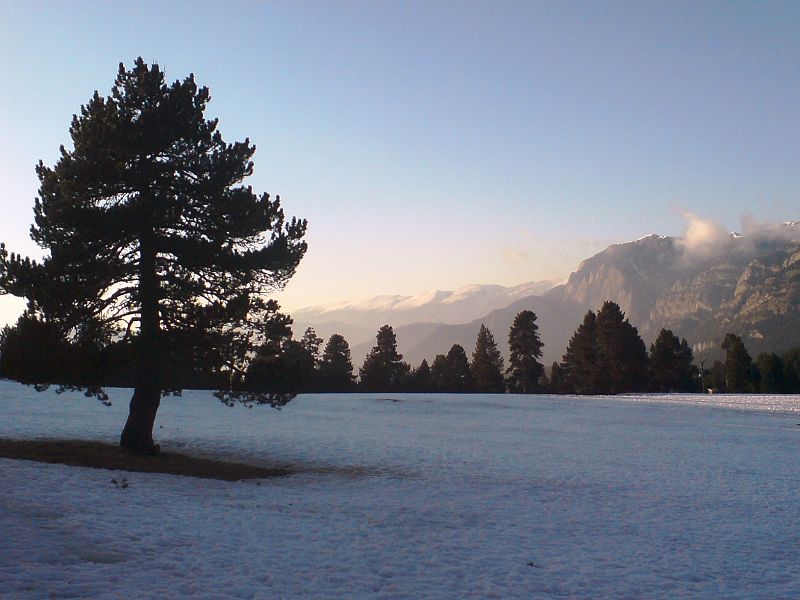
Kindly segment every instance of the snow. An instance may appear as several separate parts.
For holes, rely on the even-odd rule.
[[[0,595],[17,598],[69,597],[332,598],[790,598],[800,589],[799,497],[800,396],[629,396],[618,398],[414,395],[304,395],[280,411],[225,407],[206,392],[186,392],[181,398],[164,398],[155,430],[163,448],[262,464],[295,464],[301,473],[282,478],[234,483],[155,474],[124,473],[0,459]],[[124,421],[129,390],[110,390],[114,404],[109,409],[83,397],[42,393],[8,382],[0,382],[0,437],[116,439]],[[126,476],[129,488],[115,487],[109,480]]]

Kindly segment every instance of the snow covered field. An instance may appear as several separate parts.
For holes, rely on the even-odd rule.
[[[702,396],[599,398],[415,395],[310,395],[299,397],[283,410],[227,408],[207,393],[192,392],[163,401],[155,432],[164,449],[267,464],[294,464],[304,472],[284,478],[236,483],[147,474],[114,472],[0,459],[0,596],[16,598],[175,598],[189,596],[204,598],[797,598],[800,585],[800,397]],[[74,394],[42,393],[8,382],[0,382],[0,437],[117,439],[126,415],[129,390],[112,390],[112,408]],[[127,489],[116,488],[109,479],[125,475],[130,483]]]

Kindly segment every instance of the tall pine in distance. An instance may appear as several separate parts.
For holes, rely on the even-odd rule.
[[[410,369],[409,365],[402,360],[403,356],[397,352],[397,346],[395,333],[390,325],[383,325],[376,334],[376,343],[365,359],[364,363],[359,372],[360,386],[363,390],[380,392],[399,391],[405,386]]]
[[[693,353],[685,338],[681,340],[669,330],[661,328],[657,338],[650,348],[650,355],[649,360],[651,385],[654,392],[683,392],[696,391],[697,387],[695,380],[695,369],[693,365]]]
[[[430,366],[430,390],[439,393],[448,391],[449,382],[451,378],[450,373],[450,369],[446,354],[437,354]]]
[[[751,358],[745,347],[741,337],[732,333],[727,333],[720,347],[725,351],[724,371],[725,381],[725,391],[732,393],[742,393],[756,390],[758,385],[754,375],[754,366]]]
[[[486,393],[502,393],[506,390],[503,375],[503,359],[492,334],[485,325],[481,324],[472,358],[470,369],[476,391]]]
[[[541,362],[543,344],[538,333],[537,317],[535,313],[529,310],[524,310],[517,314],[510,328],[508,341],[510,354],[509,361],[509,366],[506,372],[509,391],[513,393],[521,393],[525,394],[536,393],[540,391],[540,381],[544,374],[544,368]]]
[[[474,382],[465,349],[459,344],[453,344],[448,352],[446,356],[447,373],[445,383],[444,391],[451,393],[466,393],[474,391]]]
[[[292,398],[292,392],[247,393],[242,387],[246,366],[273,321],[282,319],[277,302],[266,298],[290,279],[305,252],[305,220],[286,219],[278,197],[255,193],[241,182],[252,173],[255,148],[249,141],[226,143],[217,128],[218,122],[203,117],[211,95],[206,87],[198,87],[192,75],[168,85],[158,64],[147,65],[140,57],[129,71],[121,63],[110,97],[96,93],[71,121],[72,150],[62,146],[59,160],[52,169],[40,162],[36,169],[40,183],[31,238],[48,253],[41,262],[11,254],[0,244],[0,290],[28,299],[27,314],[57,326],[64,339],[127,336],[135,347],[136,379],[128,418],[119,441],[122,446],[141,452],[158,452],[151,432],[162,394],[176,387],[163,357],[174,350],[216,371],[229,386],[225,400],[282,405]]]
[[[431,369],[426,359],[423,359],[418,367],[413,370],[410,376],[410,381],[409,390],[415,392],[428,392],[433,391],[433,385]]]
[[[567,393],[584,394],[597,394],[599,389],[598,352],[597,319],[595,313],[589,310],[571,338],[561,363],[561,378],[563,391]]]
[[[597,344],[599,393],[612,394],[646,390],[648,383],[648,362],[647,349],[637,330],[627,319],[618,304],[607,300],[597,313]]]
[[[617,303],[606,301],[596,314],[590,310],[571,338],[560,368],[563,390],[568,393],[585,394],[613,394],[646,390],[648,385],[648,359],[646,347],[637,330],[627,319]]]
[[[353,369],[349,344],[341,334],[332,334],[323,351],[319,366],[319,375],[322,391],[329,392],[344,392],[351,391],[355,388]]]

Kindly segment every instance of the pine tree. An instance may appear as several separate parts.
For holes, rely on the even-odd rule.
[[[351,360],[351,353],[349,345],[343,336],[334,333],[329,339],[325,347],[319,367],[322,390],[326,392],[345,392],[353,390],[355,386],[354,382],[353,367]]]
[[[646,390],[648,375],[648,360],[646,347],[637,330],[626,318],[618,304],[607,300],[597,314],[597,368],[599,388],[597,393],[608,393],[613,394]]]
[[[402,361],[403,356],[397,352],[396,337],[391,326],[385,324],[379,330],[376,336],[376,344],[367,356],[360,372],[360,386],[367,391],[377,391],[381,392],[401,390],[405,384],[410,368],[408,364]]]
[[[411,374],[411,390],[415,392],[428,392],[433,391],[432,386],[432,375],[431,370],[426,359],[423,359],[420,364]]]
[[[720,360],[715,360],[710,368],[707,380],[707,384],[710,389],[719,392],[726,392],[726,383],[725,366]]]
[[[785,390],[785,385],[784,366],[781,357],[774,353],[761,353],[757,358],[756,363],[759,374],[759,391],[763,393],[783,393]]]
[[[0,332],[0,377],[12,379],[23,383],[41,386],[48,383],[71,383],[75,375],[74,368],[78,366],[72,359],[74,355],[73,348],[62,336],[58,328],[29,315],[22,315],[13,327],[7,326]]]
[[[563,356],[561,365],[563,389],[566,393],[587,394],[597,394],[600,387],[598,381],[600,375],[598,368],[598,354],[597,321],[595,313],[590,310],[586,314],[570,340],[566,352]]]
[[[110,336],[120,332],[136,338],[137,374],[128,419],[121,436],[120,445],[141,452],[157,452],[152,431],[162,392],[175,388],[169,367],[161,358],[175,344],[223,376],[233,389],[221,397],[228,402],[266,403],[278,406],[290,400],[293,393],[251,394],[240,388],[247,363],[264,336],[264,329],[279,316],[277,303],[265,296],[286,284],[305,252],[305,221],[286,220],[278,198],[257,194],[240,183],[252,173],[255,147],[247,141],[227,144],[217,130],[217,120],[205,120],[204,112],[210,97],[207,87],[198,88],[192,75],[168,85],[158,65],[147,65],[139,57],[130,71],[121,65],[110,97],[96,93],[73,119],[70,130],[74,149],[62,148],[59,162],[51,169],[40,162],[36,170],[41,184],[34,208],[33,240],[50,253],[40,262],[10,254],[0,244],[0,290],[28,298],[28,314],[55,324],[66,339],[75,339],[86,322],[94,321]]]
[[[320,359],[320,353],[323,342],[323,339],[318,336],[312,327],[308,327],[305,331],[300,341],[300,342],[303,347],[311,356],[316,364]]]
[[[649,361],[652,386],[654,391],[663,392],[677,391],[682,392],[692,391],[696,389],[694,378],[695,370],[692,364],[693,354],[685,339],[680,340],[669,330],[662,328],[656,340],[650,347],[650,357]]]
[[[450,349],[446,357],[448,371],[447,372],[448,377],[445,384],[445,391],[451,393],[466,393],[474,391],[474,383],[466,353],[463,347],[458,344],[454,344]]]
[[[247,388],[256,393],[288,394],[306,390],[314,374],[314,361],[308,351],[300,341],[287,338],[278,349],[270,345],[262,347],[248,367],[246,374]]]
[[[481,324],[477,338],[470,368],[476,391],[487,393],[502,393],[506,390],[502,372],[503,368],[503,360],[493,336],[486,326]]]
[[[431,365],[431,391],[439,393],[446,392],[452,378],[450,372],[450,366],[445,354],[437,354],[434,359]]]
[[[752,391],[753,383],[753,369],[752,360],[743,343],[740,337],[731,333],[727,333],[723,341],[721,347],[726,353],[724,364],[725,370],[725,375],[726,391],[730,393],[740,393]]]
[[[555,360],[551,367],[548,391],[553,394],[559,394],[564,393],[564,375],[561,367]]]
[[[794,348],[782,354],[781,359],[783,365],[784,377],[784,385],[787,393],[800,393],[800,348]]]
[[[544,374],[544,368],[540,361],[542,354],[543,344],[538,334],[537,316],[532,311],[524,310],[517,314],[509,331],[509,349],[510,353],[509,366],[506,372],[508,379],[509,392],[526,394],[539,392],[540,388],[540,380]]]
[[[300,341],[301,346],[306,352],[310,360],[311,368],[307,377],[298,391],[309,392],[319,391],[321,385],[319,369],[321,358],[321,349],[324,340],[318,336],[312,327],[308,327],[305,331]]]

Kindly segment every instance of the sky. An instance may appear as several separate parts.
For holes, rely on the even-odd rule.
[[[33,256],[43,254],[27,237],[38,183],[33,167],[40,159],[52,166],[62,143],[69,147],[69,121],[96,90],[108,96],[120,62],[130,66],[138,55],[163,67],[170,82],[192,73],[213,95],[206,116],[220,118],[219,128],[227,142],[249,138],[257,146],[254,175],[246,181],[257,191],[280,195],[287,214],[309,219],[308,253],[279,300],[286,309],[385,294],[412,294],[479,283],[510,285],[567,276],[584,259],[611,244],[651,234],[683,235],[687,210],[732,231],[750,217],[764,221],[800,219],[800,2],[336,2],[23,2],[0,0],[0,49],[3,92],[0,96],[0,238],[10,250]],[[0,323],[14,321],[24,305],[18,300],[0,296]]]

